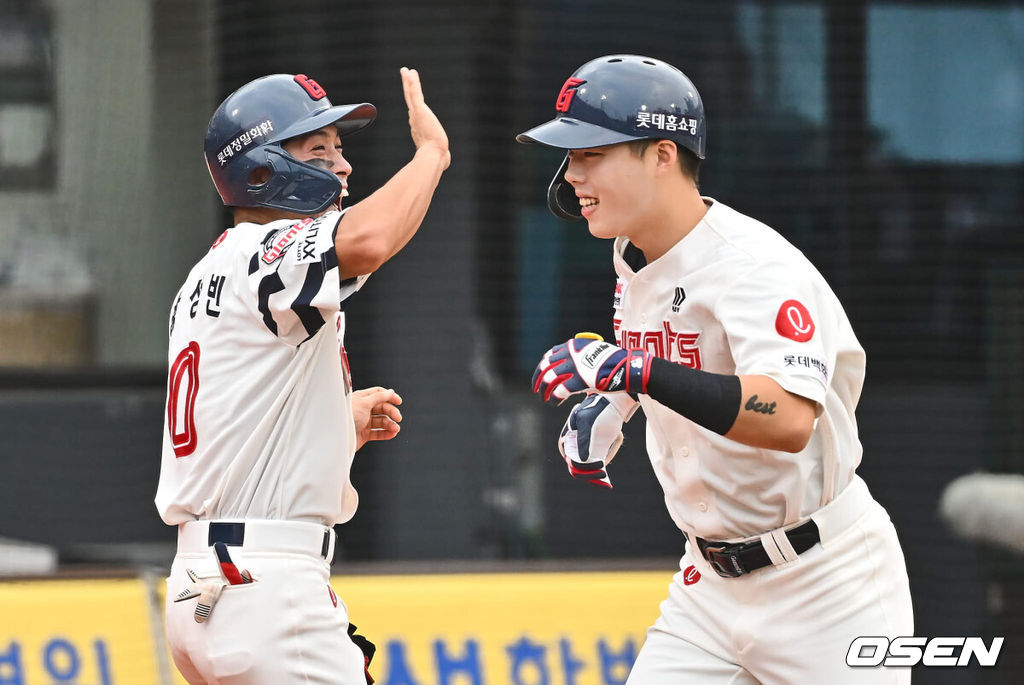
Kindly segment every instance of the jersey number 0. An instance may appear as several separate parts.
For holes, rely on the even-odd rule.
[[[195,425],[195,400],[199,387],[199,370],[200,349],[197,342],[191,341],[177,356],[170,369],[168,383],[168,398],[167,402],[168,428],[173,449],[176,457],[184,457],[193,454],[197,445],[197,437]]]

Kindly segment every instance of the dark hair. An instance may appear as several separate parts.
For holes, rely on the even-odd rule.
[[[671,141],[675,145],[681,168],[685,176],[693,179],[695,185],[699,185],[699,173],[701,164],[701,160],[691,151],[675,142]],[[628,141],[627,143],[632,153],[639,157],[643,157],[650,145],[656,141],[656,139],[640,139],[642,140]]]

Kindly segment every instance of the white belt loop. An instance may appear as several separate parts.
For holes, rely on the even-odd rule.
[[[326,557],[326,560],[329,565],[332,565],[335,557],[337,539],[337,535],[332,526],[328,530],[329,538],[328,549]]]
[[[851,527],[875,502],[869,491],[865,482],[859,476],[854,475],[852,480],[847,486],[834,500],[811,515],[819,530],[820,542],[826,548],[831,540],[841,535]]]
[[[779,528],[760,535],[760,541],[772,564],[777,566],[797,559],[799,555],[797,554],[784,529]]]

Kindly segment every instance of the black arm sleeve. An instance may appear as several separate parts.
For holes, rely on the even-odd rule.
[[[653,399],[701,426],[722,435],[726,434],[732,427],[738,415],[741,402],[741,384],[738,376],[718,374],[697,370],[659,358],[653,358],[647,385],[647,394]]]

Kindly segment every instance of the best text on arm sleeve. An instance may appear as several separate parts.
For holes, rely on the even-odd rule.
[[[650,397],[701,426],[738,442],[756,447],[793,452],[802,450],[809,439],[815,416],[815,402],[786,391],[774,380],[766,376],[739,376],[706,372],[656,358],[652,362],[647,392]]]

